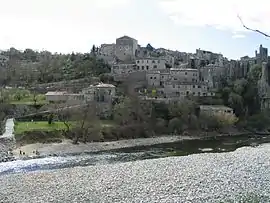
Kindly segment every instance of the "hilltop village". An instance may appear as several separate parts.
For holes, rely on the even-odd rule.
[[[39,52],[29,49],[22,51],[12,48],[7,51],[1,51],[0,60],[1,104],[4,110],[1,119],[5,121],[7,117],[16,117],[15,134],[22,135],[36,136],[37,132],[50,129],[48,132],[54,141],[56,133],[61,139],[66,138],[78,141],[91,141],[110,140],[127,138],[150,137],[162,134],[181,134],[188,131],[205,132],[221,132],[232,133],[231,129],[260,131],[265,130],[270,123],[270,118],[267,113],[270,106],[269,65],[268,49],[260,45],[253,57],[245,56],[237,60],[229,60],[221,54],[199,49],[194,53],[189,53],[169,50],[164,48],[155,48],[149,43],[143,48],[135,38],[124,36],[116,39],[115,43],[109,44],[94,45],[89,53],[73,53],[69,54],[53,53],[46,51]],[[34,125],[29,121],[37,121],[31,130],[28,125]],[[62,127],[51,125],[56,122],[60,122]],[[25,140],[28,136],[22,136]]]

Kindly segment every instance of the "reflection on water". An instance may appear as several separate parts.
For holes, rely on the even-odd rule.
[[[104,152],[83,154],[75,156],[57,157],[51,157],[26,160],[20,160],[4,163],[0,163],[0,175],[11,173],[17,173],[34,171],[41,170],[47,170],[61,168],[102,164],[107,164],[111,163],[133,161],[137,160],[159,158],[171,156],[183,156],[196,153],[217,153],[233,151],[240,147],[247,146],[256,146],[262,143],[270,142],[270,137],[254,136],[250,137],[244,136],[239,136],[235,137],[220,137],[201,140],[189,140],[178,142],[165,144],[161,144],[149,146],[143,146],[110,151]]]

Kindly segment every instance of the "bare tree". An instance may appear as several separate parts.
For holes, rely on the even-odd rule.
[[[270,38],[270,35],[266,34],[266,33],[261,31],[257,29],[253,29],[246,26],[243,21],[242,19],[238,14],[237,18],[238,17],[243,27],[248,30],[259,33],[259,34],[263,35],[268,38]]]
[[[73,114],[73,120],[75,120],[76,124],[76,131],[74,137],[73,143],[76,145],[81,137],[84,143],[85,142],[88,140],[88,136],[92,136],[94,137],[93,133],[95,133],[93,130],[91,133],[91,129],[95,129],[99,130],[99,123],[96,121],[98,120],[97,115],[96,108],[96,104],[95,102],[91,102],[86,105],[81,107],[78,109],[76,109],[76,113]]]

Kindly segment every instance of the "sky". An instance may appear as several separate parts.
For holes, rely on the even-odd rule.
[[[239,15],[248,27],[255,28],[270,34],[270,14],[269,10],[270,4],[267,0],[246,1],[242,0],[164,0],[53,0],[0,0],[2,8],[0,14],[1,21],[0,44],[0,49],[6,49],[13,47],[22,50],[26,48],[37,50],[48,50],[52,52],[88,52],[93,44],[98,45],[105,43],[115,43],[116,38],[126,35],[137,39],[139,44],[145,46],[149,43],[156,48],[161,47],[184,52],[194,52],[199,48],[221,54],[231,59],[237,59],[245,55],[254,56],[254,53],[261,43],[264,47],[270,48],[270,39],[256,33],[245,30],[237,16]]]

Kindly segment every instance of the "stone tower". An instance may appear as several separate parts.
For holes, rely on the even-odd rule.
[[[116,38],[116,43],[115,54],[116,56],[120,61],[129,62],[133,60],[135,60],[136,55],[136,51],[138,48],[138,44],[137,40],[127,36],[124,36],[117,39]]]

